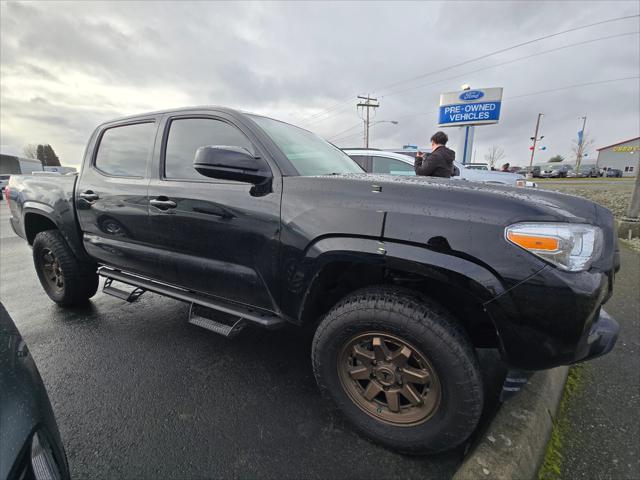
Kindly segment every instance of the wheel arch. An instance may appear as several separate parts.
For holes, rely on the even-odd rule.
[[[307,258],[307,264],[312,260],[313,267],[299,304],[297,319],[301,324],[312,324],[318,322],[341,298],[363,287],[379,285],[394,285],[403,286],[435,300],[452,313],[460,322],[476,346],[501,347],[497,330],[493,321],[483,307],[483,303],[505,292],[502,283],[494,274],[479,264],[447,253],[433,251],[421,246],[371,239],[351,238],[332,238],[323,240],[314,245],[313,251],[317,254],[313,259]]]
[[[23,209],[23,226],[26,239],[29,245],[32,245],[35,238],[38,233],[48,230],[58,230],[76,257],[85,261],[89,259],[78,239],[78,234],[75,230],[69,231],[70,228],[76,229],[76,222],[70,227],[63,225],[56,217],[54,209],[46,205],[39,204],[32,202],[27,202]]]
[[[24,216],[24,230],[27,241],[31,246],[37,234],[46,230],[59,230],[58,226],[54,220],[43,210],[38,210],[30,209],[25,211]]]

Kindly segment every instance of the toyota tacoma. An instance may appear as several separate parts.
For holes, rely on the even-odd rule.
[[[612,213],[596,203],[565,194],[436,178],[367,174],[346,154],[313,133],[273,119],[223,108],[199,107],[137,115],[99,125],[90,137],[79,176],[12,177],[6,190],[13,230],[32,246],[35,268],[45,293],[62,307],[84,303],[97,292],[100,276],[104,277],[103,292],[133,303],[146,290],[190,303],[189,322],[231,338],[249,324],[271,329],[290,323],[313,329],[312,364],[319,387],[361,433],[384,445],[406,453],[433,453],[461,445],[476,428],[483,408],[483,388],[476,347],[497,347],[510,370],[503,391],[517,391],[532,371],[584,361],[609,352],[617,339],[618,325],[601,307],[611,295],[620,260]]]

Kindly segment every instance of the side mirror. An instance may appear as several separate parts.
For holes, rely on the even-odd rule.
[[[229,146],[211,145],[200,147],[196,152],[194,160],[194,167],[196,171],[202,175],[212,178],[244,182],[256,185],[262,183],[272,177],[269,166],[263,159],[254,157],[246,149],[235,146]]]

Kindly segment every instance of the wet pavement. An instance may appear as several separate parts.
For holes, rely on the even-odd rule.
[[[188,305],[148,293],[132,305],[99,292],[86,307],[65,311],[51,302],[40,287],[26,242],[14,235],[8,224],[8,212],[5,201],[0,202],[0,298],[21,332],[38,365],[55,412],[74,478],[203,478],[207,477],[296,478],[450,478],[462,460],[463,449],[430,458],[404,457],[372,444],[354,433],[318,394],[310,363],[310,341],[294,328],[271,332],[256,329],[244,332],[232,341],[186,323]],[[482,352],[487,387],[494,399],[504,372],[492,350]]]
[[[622,267],[616,278],[614,294],[604,308],[620,323],[621,329],[619,339],[614,349],[607,355],[584,364],[580,371],[580,385],[567,408],[569,431],[563,434],[564,444],[561,452],[564,458],[562,462],[562,478],[569,479],[601,480],[640,479],[640,255],[623,246],[621,253]]]

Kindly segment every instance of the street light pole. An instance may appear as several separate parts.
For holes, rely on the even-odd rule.
[[[539,113],[537,119],[534,136],[530,138],[533,140],[533,146],[530,161],[530,168],[532,168],[535,153],[536,145],[536,144],[539,139],[538,140],[538,135],[541,118],[544,114],[543,113]],[[540,141],[542,138],[544,137],[540,137]]]

